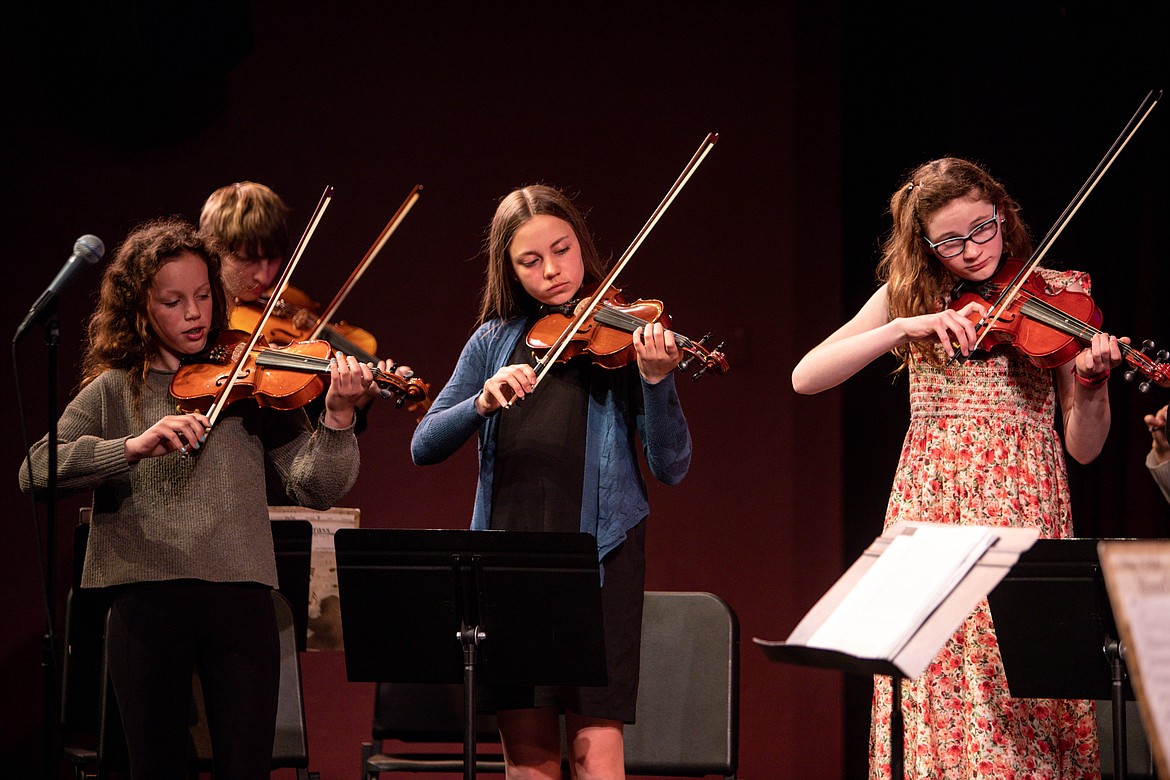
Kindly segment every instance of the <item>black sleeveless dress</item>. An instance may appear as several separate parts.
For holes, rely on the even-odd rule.
[[[539,390],[500,416],[493,476],[491,525],[493,529],[555,532],[580,532],[581,510],[590,381],[595,370],[610,375],[632,370],[636,374],[636,365],[613,371],[592,365],[586,356],[556,364],[540,383]],[[603,560],[602,606],[608,685],[596,687],[514,687],[486,689],[481,698],[487,711],[551,706],[586,716],[633,723],[636,711],[645,566],[645,519],[628,534],[626,540]],[[532,353],[521,337],[507,364],[534,362]]]

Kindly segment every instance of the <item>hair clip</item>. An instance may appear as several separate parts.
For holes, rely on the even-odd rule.
[[[907,188],[906,188],[908,193],[912,191],[916,183],[912,182],[908,184]]]

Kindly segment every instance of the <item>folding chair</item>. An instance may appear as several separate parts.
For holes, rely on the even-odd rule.
[[[645,592],[639,690],[636,723],[625,728],[626,775],[689,776],[717,775],[735,780],[738,765],[739,655],[738,621],[730,606],[714,594],[697,592]]]

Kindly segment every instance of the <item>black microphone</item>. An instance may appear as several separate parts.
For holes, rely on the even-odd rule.
[[[104,243],[97,237],[88,234],[81,237],[75,242],[72,254],[58,273],[30,310],[19,327],[13,340],[14,343],[20,340],[29,327],[50,311],[62,291],[85,264],[95,264],[101,260],[105,251]]]

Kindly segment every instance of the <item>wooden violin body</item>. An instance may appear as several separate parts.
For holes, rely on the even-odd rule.
[[[609,369],[621,368],[637,358],[631,334],[638,328],[658,321],[669,329],[672,324],[662,301],[654,299],[638,299],[630,302],[621,297],[621,289],[610,287],[589,317],[584,320],[569,337],[568,343],[557,359],[562,362],[582,354],[589,354],[593,363]],[[591,305],[591,299],[567,303],[557,311],[540,318],[529,331],[526,343],[535,350],[548,350],[561,338],[581,306]],[[704,346],[709,334],[696,342],[676,332],[675,343],[691,357],[679,366],[683,370],[688,370],[691,358],[697,358],[704,364],[692,378],[697,380],[710,370],[719,375],[730,369],[721,345],[710,351]]]
[[[298,343],[278,348],[269,346],[262,338],[248,356],[243,354],[251,334],[234,330],[226,330],[220,333],[208,349],[184,362],[172,379],[170,391],[183,412],[206,412],[219,398],[220,392],[238,362],[245,361],[241,374],[222,406],[247,398],[254,398],[257,404],[283,410],[300,408],[318,396],[324,388],[324,380],[316,372],[290,370],[280,364],[280,356],[305,363],[328,361],[331,348],[327,342],[321,340]],[[261,362],[261,355],[276,359]]]
[[[300,408],[318,396],[325,388],[323,375],[328,375],[332,346],[324,340],[297,342],[279,347],[270,347],[261,338],[249,354],[244,354],[252,334],[234,330],[226,330],[220,333],[208,349],[184,362],[172,379],[170,391],[182,412],[206,412],[214,404],[220,408],[246,398],[254,398],[257,404],[283,410]],[[399,407],[407,403],[411,409],[429,406],[429,386],[419,378],[406,379],[395,374],[374,369],[374,378],[378,385],[397,397]],[[220,398],[223,387],[242,360],[239,374],[226,400]]]
[[[971,321],[988,329],[982,343],[988,349],[998,345],[1011,346],[1041,368],[1051,368],[1068,363],[1091,340],[1093,333],[1102,321],[1102,314],[1090,296],[1081,291],[1067,290],[1050,293],[1042,276],[1038,271],[1030,273],[1015,296],[1005,305],[996,310],[994,303],[1022,269],[1024,263],[1015,259],[1005,259],[991,278],[959,296],[948,308],[959,310],[971,302],[979,303],[991,314],[986,321],[976,312],[971,317]]]
[[[321,306],[297,288],[289,286],[276,304],[264,328],[263,336],[271,345],[281,345],[309,339],[317,323]],[[342,322],[325,324],[319,336],[344,354],[353,355],[363,362],[376,362],[377,340],[370,332],[359,327]],[[229,325],[233,329],[253,333],[262,316],[266,298],[253,302],[239,302],[232,312]]]
[[[1039,270],[1029,272],[1025,279],[1020,277],[1026,265],[1015,259],[1005,259],[992,277],[956,298],[948,307],[957,311],[973,301],[980,304],[989,312],[985,317],[973,312],[969,317],[982,335],[981,345],[988,349],[1001,345],[1013,348],[1039,367],[1051,369],[1068,363],[1089,343],[1103,321],[1102,313],[1088,294],[1077,290],[1049,291]],[[1170,386],[1170,356],[1164,351],[1153,357],[1147,354],[1155,345],[1147,341],[1140,350],[1124,342],[1119,344],[1124,359],[1131,368],[1126,377],[1131,379],[1138,374],[1161,386]],[[1018,284],[1015,295],[1006,298],[1002,292]]]

